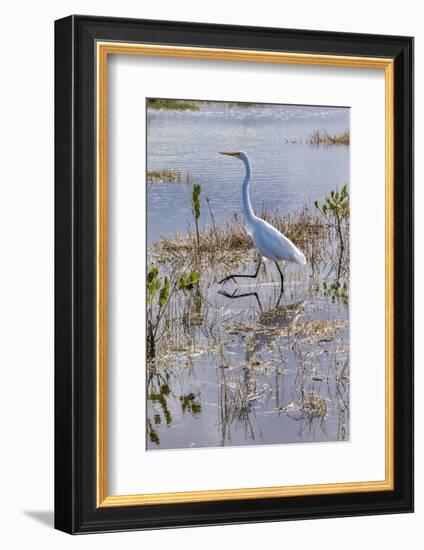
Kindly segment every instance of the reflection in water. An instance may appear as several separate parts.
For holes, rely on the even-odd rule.
[[[195,269],[200,275],[199,283],[173,293],[166,311],[161,317],[156,356],[149,361],[147,376],[147,449],[158,449],[349,440],[349,260],[348,237],[342,255],[337,244],[337,237],[331,230],[321,233],[321,227],[309,224],[306,269],[284,263],[285,294],[280,293],[280,278],[274,264],[262,266],[255,279],[240,279],[221,285],[217,282],[229,273],[252,274],[258,261],[252,248],[230,258],[220,245],[216,254],[208,245],[193,255],[191,249],[175,246],[171,252],[155,247],[160,235],[175,236],[193,225],[188,186],[184,183],[148,185],[148,262],[158,264],[161,280],[168,274],[172,284],[178,281],[178,274]],[[192,174],[193,180],[202,184],[202,200],[208,194],[208,203],[202,203],[200,222],[201,233],[213,224],[212,238],[219,241],[218,229],[240,212],[240,172],[218,162],[214,152],[223,149],[245,149],[255,160],[255,179],[252,185],[253,204],[260,210],[265,196],[269,198],[264,208],[270,211],[291,212],[348,181],[348,147],[313,148],[290,143],[289,138],[302,136],[323,125],[330,133],[348,129],[347,110],[296,107],[297,119],[287,106],[278,111],[255,107],[243,109],[212,105],[204,111],[185,113],[157,112],[149,114],[148,159],[150,169],[175,169]]]
[[[149,366],[148,385],[148,449],[292,442],[345,440],[349,438],[349,376],[347,310],[347,288],[340,293],[336,284],[308,282],[307,286],[290,284],[290,298],[280,294],[278,284],[266,286],[259,283],[252,292],[242,292],[236,287],[228,298],[216,284],[203,293],[201,323],[195,294],[185,295],[180,306],[185,321],[175,328],[177,345]]]

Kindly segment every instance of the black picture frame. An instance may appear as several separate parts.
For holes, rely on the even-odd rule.
[[[72,15],[55,22],[55,528],[72,534],[139,529],[241,523],[409,512],[413,511],[413,39],[408,37],[172,22]],[[98,40],[323,54],[340,56],[383,57],[394,59],[394,202],[395,206],[394,233],[395,327],[394,344],[394,490],[356,493],[191,503],[99,508],[96,503],[96,181],[96,160],[95,45]]]

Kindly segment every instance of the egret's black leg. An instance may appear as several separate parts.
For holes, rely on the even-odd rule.
[[[278,262],[275,262],[276,265],[280,275],[281,281],[281,294],[284,293],[284,277],[282,272],[279,266]]]
[[[236,283],[235,278],[256,278],[258,275],[262,261],[262,258],[260,258],[255,274],[251,275],[241,274],[233,274],[226,277],[218,282],[218,284],[223,284],[227,282],[227,281],[231,279]]]

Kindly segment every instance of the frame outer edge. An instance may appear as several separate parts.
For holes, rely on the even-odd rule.
[[[55,48],[54,63],[55,69],[54,92],[55,166],[54,170],[55,238],[55,355],[54,381],[55,393],[54,447],[55,461],[54,484],[54,524],[55,528],[68,533],[76,533],[75,467],[74,422],[75,397],[74,388],[73,311],[74,307],[73,278],[73,227],[74,209],[73,198],[74,176],[74,17],[70,16],[55,22]]]
[[[411,470],[410,493],[410,511],[414,512],[415,499],[414,484],[415,475],[414,466],[414,425],[414,363],[415,359],[414,352],[414,328],[415,324],[414,311],[414,301],[415,261],[414,252],[415,248],[414,227],[414,202],[415,184],[414,163],[415,145],[414,134],[415,130],[414,125],[414,107],[415,103],[414,94],[415,62],[415,41],[412,36],[409,41],[409,45],[410,53],[409,57],[410,69],[410,89],[409,96],[410,106],[408,115],[410,118],[410,127],[409,132],[410,146],[408,162],[411,170],[410,181],[410,208],[411,212],[410,216],[411,220],[410,232],[411,244],[411,286],[410,290],[411,302],[410,307],[411,325],[410,338],[411,336],[410,347],[411,377],[409,390],[412,398],[410,419],[411,439],[411,447],[410,466]]]
[[[403,454],[402,458],[404,465],[402,486],[405,510],[412,512],[414,508],[414,371],[414,218],[414,40],[412,37],[405,46],[400,57],[399,70],[402,74],[398,84],[399,102],[398,108],[399,114],[398,131],[405,137],[395,154],[395,166],[399,156],[400,168],[397,185],[403,189],[397,191],[401,196],[399,229],[401,230],[397,238],[400,258],[398,269],[403,270],[404,280],[400,286],[400,296],[398,306],[403,322],[396,336],[398,340],[398,348],[397,353],[403,354],[398,359],[398,366],[402,379],[402,393],[399,397],[402,408],[402,421],[399,428],[403,443],[403,447],[398,449],[399,454]]]
[[[73,335],[78,326],[73,313],[81,307],[73,291],[78,289],[77,271],[73,265],[82,251],[73,237],[75,216],[80,216],[74,209],[75,162],[86,162],[79,156],[75,123],[79,125],[76,93],[85,85],[83,68],[75,66],[76,53],[81,49],[90,59],[89,41],[106,40],[122,30],[123,23],[132,24],[132,34],[150,34],[154,26],[158,37],[164,33],[190,34],[211,29],[216,35],[217,45],[225,43],[232,48],[232,37],[221,37],[218,33],[229,32],[237,27],[204,24],[79,16],[71,16],[55,22],[55,323],[55,528],[72,534],[156,528],[257,522],[403,512],[412,511],[412,496],[413,462],[412,449],[413,431],[411,422],[412,402],[412,335],[406,333],[412,328],[413,268],[412,235],[412,127],[413,89],[412,64],[413,38],[381,35],[385,42],[375,46],[375,40],[380,36],[343,33],[331,33],[331,51],[358,51],[367,58],[367,51],[384,51],[383,57],[404,59],[404,71],[395,75],[395,83],[403,92],[405,104],[394,103],[404,121],[395,130],[396,145],[395,154],[399,147],[401,169],[396,175],[402,210],[394,231],[402,232],[397,238],[405,243],[407,251],[396,260],[395,270],[404,259],[407,278],[401,285],[399,311],[404,330],[395,336],[404,356],[404,365],[397,365],[403,373],[395,377],[401,381],[402,395],[396,395],[395,406],[396,419],[404,433],[404,448],[397,450],[398,467],[406,469],[400,480],[399,492],[381,494],[384,501],[378,495],[364,501],[360,495],[352,494],[350,503],[340,495],[321,498],[318,509],[310,506],[316,497],[299,500],[293,509],[285,508],[282,500],[282,509],[272,506],[272,499],[263,500],[265,510],[251,508],[248,501],[229,506],[225,501],[218,507],[208,504],[160,506],[151,506],[144,516],[138,515],[138,507],[116,508],[91,508],[96,480],[92,471],[81,484],[82,451],[91,449],[92,441],[86,429],[83,434],[78,431],[81,401],[86,401],[81,385],[88,376],[81,371],[81,381],[75,370],[79,363],[75,363]],[[278,39],[288,39],[285,35],[295,32],[300,41],[320,37],[326,40],[327,32],[300,31],[272,29]],[[264,43],[268,28],[238,27],[243,35]],[[321,41],[315,40],[307,51],[320,51]],[[89,35],[84,45],[78,46],[79,34]],[[401,398],[406,399],[401,412]],[[184,34],[183,43],[188,42]]]

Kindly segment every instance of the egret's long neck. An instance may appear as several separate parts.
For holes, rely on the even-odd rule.
[[[250,223],[252,222],[255,216],[251,204],[249,194],[249,186],[251,175],[251,168],[249,160],[247,158],[243,160],[246,168],[246,172],[242,190],[243,211],[247,222]]]

